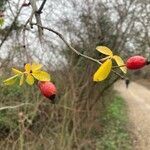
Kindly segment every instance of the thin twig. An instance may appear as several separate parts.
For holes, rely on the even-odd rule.
[[[113,66],[113,68],[119,68],[127,66],[124,64],[125,65],[117,66]]]
[[[14,106],[5,106],[0,108],[0,111],[7,109],[13,109],[24,106],[25,105],[33,105],[30,103],[24,103]]]
[[[127,79],[119,73],[112,69],[112,72],[118,76],[122,79],[126,80],[124,79]]]
[[[32,25],[35,25],[47,30],[52,32],[59,36],[62,40],[68,47],[69,48],[78,55],[90,60],[97,63],[101,65],[103,63],[100,62],[98,62],[100,61],[89,56],[83,54],[78,51],[69,44],[65,39],[62,34],[61,34],[55,30],[47,27],[45,27],[35,23],[32,23]]]
[[[67,42],[62,34],[55,30],[51,28],[42,26],[36,23],[33,23],[31,24],[42,28],[43,29],[45,29],[51,32],[52,32],[60,37],[61,40],[62,38],[62,40],[68,47],[70,49],[78,55],[83,57],[94,62],[98,63],[100,65],[103,63],[101,62],[97,59],[95,59],[89,56],[83,54],[78,51],[74,48]],[[114,70],[112,68],[112,72],[114,73],[122,79],[126,79],[126,78]]]
[[[21,6],[17,13],[15,18],[14,19],[14,20],[10,26],[5,36],[2,40],[0,44],[0,47],[2,47],[2,46],[7,39],[11,33],[16,22],[22,9],[22,8]]]

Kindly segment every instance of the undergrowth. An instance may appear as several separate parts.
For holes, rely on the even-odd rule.
[[[127,150],[130,148],[129,135],[126,129],[127,117],[124,103],[122,99],[117,97],[113,101],[112,91],[105,92],[105,96],[101,97],[100,91],[96,90],[101,85],[93,85],[85,86],[85,89],[81,90],[78,90],[80,86],[75,81],[73,85],[72,80],[68,81],[68,77],[65,82],[71,82],[68,84],[69,88],[65,86],[63,87],[59,87],[58,91],[63,91],[57,96],[58,101],[56,105],[51,104],[49,100],[44,98],[39,92],[36,85],[32,87],[26,86],[27,85],[20,87],[15,85],[13,86],[6,86],[0,85],[1,90],[0,97],[0,107],[10,106],[14,106],[23,103],[27,103],[30,105],[26,105],[13,109],[6,109],[0,111],[0,150],[28,150],[83,150]],[[63,83],[65,80],[60,79]],[[89,94],[94,92],[94,95]],[[93,101],[97,102],[94,105]],[[91,104],[93,106],[91,109]],[[66,85],[62,83],[62,85]],[[93,86],[90,88],[88,87]]]
[[[127,127],[128,120],[126,108],[126,105],[124,101],[121,97],[116,97],[106,108],[106,109],[103,114],[103,118],[102,116],[101,121],[103,128],[102,132],[99,136],[99,139],[97,143],[97,150],[130,150],[131,148],[131,141]]]

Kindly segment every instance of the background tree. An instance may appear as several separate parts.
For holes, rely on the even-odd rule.
[[[70,44],[81,53],[97,59],[103,58],[103,56],[95,50],[96,46],[101,45],[105,45],[112,49],[114,54],[120,54],[124,59],[134,54],[143,54],[149,56],[149,9],[149,4],[144,1],[133,0],[121,1],[117,1],[81,0],[83,1],[73,0],[68,1],[62,0],[46,1],[41,13],[34,11],[35,7],[32,4],[26,7],[22,7],[23,1],[18,1],[10,1],[5,5],[6,9],[6,20],[5,24],[1,30],[0,45],[0,58],[2,74],[1,79],[6,78],[11,67],[15,67],[23,68],[24,63],[36,61],[44,64],[45,69],[50,72],[53,81],[57,85],[58,93],[56,100],[58,104],[54,107],[48,102],[40,103],[44,99],[37,91],[37,86],[30,88],[26,86],[21,87],[15,86],[7,88],[1,85],[2,91],[0,95],[0,102],[2,106],[24,103],[28,103],[32,105],[26,105],[13,110],[2,112],[0,129],[7,129],[2,136],[2,138],[8,137],[0,144],[4,147],[7,145],[16,148],[23,145],[26,149],[28,144],[31,145],[31,149],[42,147],[44,149],[61,149],[96,149],[99,136],[103,130],[101,115],[105,111],[105,107],[112,101],[114,93],[112,87],[113,83],[118,80],[118,76],[112,73],[107,80],[102,83],[96,83],[92,81],[92,76],[99,66],[93,62],[77,55],[72,51],[53,33],[43,29],[43,35],[39,37],[39,31],[42,28],[37,28],[35,24],[39,22],[35,18],[40,16],[42,26],[54,29],[61,33]],[[44,1],[35,1],[38,9]],[[18,115],[26,119],[22,122],[18,121]]]

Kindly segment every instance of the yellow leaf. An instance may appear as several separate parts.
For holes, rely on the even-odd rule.
[[[23,84],[24,80],[24,74],[21,75],[19,86],[20,85],[21,86]]]
[[[99,68],[94,75],[93,80],[97,82],[100,81],[104,80],[105,79],[106,79],[110,72],[112,67],[112,61],[113,60],[109,59],[105,61]]]
[[[26,81],[29,85],[33,85],[34,83],[34,79],[32,75],[30,74],[28,74],[26,80]]]
[[[43,65],[41,64],[34,64],[33,62],[32,67],[32,72],[37,71],[41,69]]]
[[[14,75],[16,76],[13,76],[3,81],[5,85],[10,85],[14,84],[16,80],[19,75]]]
[[[37,72],[33,72],[32,74],[37,80],[44,81],[50,81],[50,76],[47,72],[43,71],[35,71]]]
[[[18,74],[19,75],[24,73],[14,68],[12,68],[12,72],[15,74]]]
[[[96,49],[97,50],[102,53],[104,54],[112,57],[113,55],[112,51],[107,47],[105,46],[97,46]]]
[[[25,67],[25,71],[28,73],[30,73],[31,69],[31,65],[30,64],[26,64]]]
[[[116,62],[119,67],[122,71],[123,73],[127,73],[127,69],[124,62],[120,56],[114,55],[113,58]]]

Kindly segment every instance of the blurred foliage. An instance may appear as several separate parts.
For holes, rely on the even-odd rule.
[[[8,35],[12,37],[6,43],[6,47],[9,42],[8,51],[8,55],[4,60],[2,74],[8,74],[8,68],[18,66],[22,67],[23,64],[34,59],[40,61],[40,64],[44,59],[45,66],[50,72],[58,90],[56,101],[57,105],[52,105],[48,99],[43,98],[40,94],[36,85],[32,87],[28,86],[8,86],[0,85],[1,90],[0,97],[0,103],[1,107],[8,106],[13,106],[22,103],[29,103],[32,105],[27,105],[15,109],[5,110],[1,111],[0,118],[0,130],[5,128],[8,130],[0,136],[7,138],[1,142],[0,146],[5,149],[19,149],[20,134],[21,136],[23,133],[24,149],[37,149],[52,150],[63,149],[67,150],[76,149],[80,149],[93,150],[103,148],[113,150],[121,147],[122,148],[128,149],[130,139],[126,129],[127,118],[124,109],[125,106],[122,99],[118,98],[114,100],[111,86],[117,81],[117,77],[112,73],[107,80],[100,84],[92,81],[93,74],[100,66],[75,54],[59,42],[59,47],[56,43],[56,38],[50,37],[46,37],[43,41],[41,49],[38,42],[35,40],[37,37],[35,30],[30,31],[30,27],[27,28],[25,40],[28,44],[23,46],[22,39],[22,26],[18,19],[12,26],[13,31]],[[98,59],[102,58],[104,56],[95,50],[96,46],[103,45],[110,47],[114,53],[124,57],[125,51],[128,47],[121,42],[126,40],[127,36],[128,35],[122,32],[120,22],[117,29],[116,26],[118,25],[113,22],[106,6],[99,1],[94,5],[89,5],[87,0],[85,0],[85,3],[80,10],[76,9],[77,13],[72,19],[71,15],[66,16],[60,13],[62,16],[56,22],[55,28],[60,30],[71,44],[74,47],[82,53]],[[20,129],[19,119],[18,115],[21,111],[26,118],[24,124],[24,129]],[[10,27],[6,27],[5,31],[2,30],[1,36],[5,36]],[[54,55],[55,63],[53,64],[52,57]],[[45,27],[50,25],[45,23]],[[42,48],[43,53],[39,52]],[[53,8],[50,4],[50,10]],[[62,58],[66,59],[61,62]],[[62,66],[56,65],[61,63]],[[55,69],[51,67],[55,65]],[[28,36],[32,33],[31,37]],[[62,3],[58,1],[60,5]]]
[[[4,10],[4,7],[7,1],[8,0],[0,0],[0,10]]]
[[[55,74],[56,80],[55,78],[55,83],[58,89],[58,94],[56,100],[57,105],[52,105],[49,100],[42,97],[39,92],[36,86],[31,87],[27,85],[21,87],[17,85],[12,86],[8,86],[0,85],[1,91],[0,98],[0,102],[1,108],[5,106],[13,106],[22,103],[28,103],[32,104],[21,107],[13,109],[0,110],[0,128],[1,132],[0,137],[0,145],[2,149],[10,149],[13,147],[18,150],[19,147],[20,135],[23,131],[24,150],[29,148],[34,150],[40,148],[45,150],[48,149],[52,150],[59,149],[64,149],[68,150],[73,149],[84,149],[89,150],[102,149],[115,150],[120,148],[123,149],[129,149],[131,140],[130,139],[126,127],[127,121],[126,110],[126,106],[123,101],[120,97],[114,99],[113,93],[107,90],[105,95],[102,97],[98,90],[98,85],[86,88],[82,91],[78,84],[77,80],[74,80],[74,74],[65,72],[67,74],[63,75],[61,72]],[[25,117],[24,129],[20,131],[19,115],[21,111]],[[92,105],[95,100],[95,104],[93,107]]]
[[[3,26],[4,22],[4,19],[2,18],[0,18],[0,26]]]

